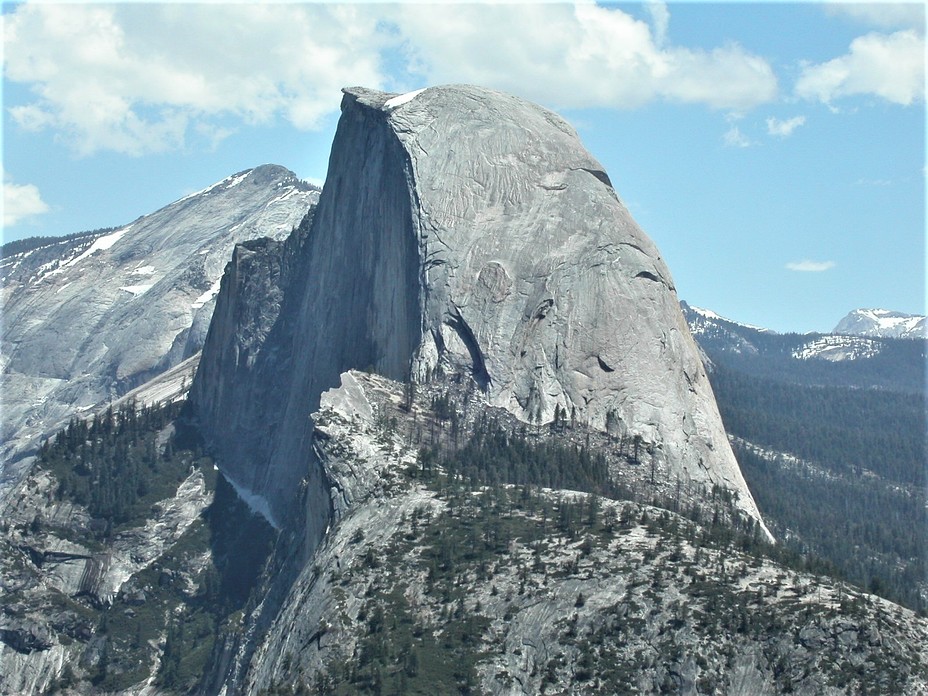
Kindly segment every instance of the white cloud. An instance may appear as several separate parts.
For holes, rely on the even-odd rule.
[[[3,226],[8,227],[16,224],[25,218],[47,212],[50,208],[42,199],[38,188],[31,184],[15,184],[3,173]]]
[[[726,145],[733,147],[746,148],[753,144],[751,140],[741,131],[739,127],[734,125],[724,134],[723,139]]]
[[[253,124],[283,119],[302,129],[317,127],[338,108],[341,86],[360,85],[378,88],[466,81],[512,92],[556,108],[585,107],[633,108],[657,99],[703,104],[713,108],[746,110],[775,98],[778,84],[769,63],[734,43],[709,50],[665,45],[670,14],[660,1],[650,6],[651,25],[617,9],[581,1],[577,4],[243,4],[20,4],[4,16],[5,78],[28,85],[35,98],[9,110],[18,126],[35,131],[50,130],[83,155],[106,149],[136,155],[182,147],[193,137],[214,145],[240,123]]]
[[[670,16],[668,8],[665,2],[657,0],[650,0],[644,5],[651,18],[654,34],[654,41],[657,46],[663,46],[666,42]]]
[[[925,38],[911,29],[890,34],[871,33],[854,39],[847,54],[824,63],[805,66],[797,82],[796,91],[799,96],[808,99],[817,99],[827,104],[838,98],[869,94],[878,96],[890,102],[906,105],[925,99]]]
[[[805,124],[806,119],[805,116],[796,116],[788,119],[782,120],[772,117],[766,119],[767,130],[770,135],[784,138],[788,137],[799,127]]]
[[[468,82],[491,86],[560,108],[589,107],[635,108],[656,99],[705,104],[714,108],[745,110],[775,98],[778,84],[769,63],[734,43],[710,50],[659,46],[649,25],[622,11],[589,3],[570,4],[452,5],[402,5],[396,8],[394,23],[403,39],[411,71],[429,83]],[[659,35],[666,31],[659,8],[651,11]]]
[[[815,261],[807,260],[796,261],[787,263],[785,267],[789,270],[800,272],[823,272],[831,269],[836,265],[834,261]]]
[[[180,147],[189,133],[200,133],[213,142],[228,132],[214,122],[227,117],[253,124],[283,117],[299,128],[313,128],[339,105],[340,88],[347,84],[383,85],[376,17],[354,5],[177,5],[173,4],[69,5],[24,4],[4,16],[5,78],[30,84],[36,100],[9,109],[19,126],[32,130],[52,129],[83,155],[106,149],[135,155]]]
[[[909,28],[924,32],[925,18],[925,4],[916,2],[900,3],[872,3],[850,2],[843,0],[835,0],[824,5],[826,12],[834,16],[845,16],[867,25],[886,29]]]

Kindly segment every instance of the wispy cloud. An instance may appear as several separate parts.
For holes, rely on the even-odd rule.
[[[870,33],[855,39],[851,42],[848,53],[823,63],[804,65],[796,85],[796,93],[800,97],[829,104],[836,99],[859,95],[874,95],[893,103],[906,105],[925,100],[925,38],[914,30],[903,30],[892,34]]]
[[[797,128],[805,124],[806,119],[805,116],[796,116],[788,119],[782,120],[772,117],[766,119],[767,130],[770,135],[783,138],[789,137]]]
[[[662,47],[666,42],[670,16],[666,2],[655,0],[650,0],[646,3],[645,7],[651,19],[654,35],[654,42],[658,47]]]
[[[864,24],[885,29],[910,28],[920,31],[924,31],[925,19],[925,5],[917,2],[896,3],[882,2],[871,3],[857,2],[850,3],[845,0],[836,0],[825,3],[824,7],[827,13],[836,16],[844,16]]]
[[[860,178],[855,183],[860,186],[877,187],[889,187],[895,183],[889,179],[876,179]]]
[[[739,127],[733,125],[729,130],[724,133],[723,140],[726,145],[731,147],[746,148],[752,145],[752,141],[741,131]]]
[[[47,212],[50,208],[42,199],[38,188],[32,184],[14,184],[4,172],[3,177],[3,225],[6,227],[14,225],[24,219]]]
[[[788,262],[785,267],[789,270],[800,272],[823,272],[835,267],[835,261],[815,261],[807,260]]]

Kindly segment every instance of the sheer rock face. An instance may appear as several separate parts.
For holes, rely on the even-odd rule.
[[[528,422],[547,422],[559,408],[566,416],[639,442],[648,455],[673,464],[680,477],[737,491],[743,510],[760,518],[729,446],[699,355],[682,316],[669,272],[654,246],[620,202],[600,164],[583,147],[573,129],[557,115],[520,99],[477,87],[450,86],[397,96],[358,88],[346,89],[326,183],[311,232],[301,251],[301,272],[285,293],[277,322],[289,328],[269,331],[263,353],[287,357],[287,381],[255,385],[262,403],[265,455],[239,456],[230,445],[224,463],[234,480],[267,500],[275,515],[284,514],[295,501],[299,481],[306,479],[312,492],[320,477],[308,446],[320,393],[339,384],[339,373],[352,368],[375,371],[393,379],[423,379],[436,372],[470,372],[492,405],[504,407]],[[207,427],[228,412],[229,404],[205,399],[199,403]]]
[[[119,229],[53,244],[10,256],[0,262],[3,313],[0,390],[4,396],[0,438],[0,491],[6,492],[25,468],[15,460],[71,417],[113,400],[200,351],[212,314],[222,272],[236,243],[261,235],[285,239],[319,197],[317,191],[281,166],[265,165],[235,175]]]

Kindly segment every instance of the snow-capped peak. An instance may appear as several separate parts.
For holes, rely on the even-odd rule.
[[[765,333],[776,333],[771,330],[763,327],[732,320],[722,316],[711,310],[690,305],[685,302],[680,302],[685,312],[687,308],[701,318],[714,322],[723,322],[745,328],[754,330]]]
[[[833,333],[839,334],[863,336],[893,338],[928,338],[928,327],[925,316],[908,314],[896,311],[881,309],[855,309],[841,320],[835,328]]]

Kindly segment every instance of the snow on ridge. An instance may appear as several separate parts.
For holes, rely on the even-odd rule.
[[[427,88],[423,88],[402,94],[387,100],[383,105],[384,109],[390,111],[394,110],[400,106],[409,102],[416,98],[420,94]]]
[[[243,181],[250,175],[252,170],[247,170],[238,175],[234,175],[223,180],[220,184],[224,184],[226,191],[238,185]]]
[[[242,182],[253,170],[250,169],[236,175],[231,175],[205,188],[186,195],[174,202],[174,205],[199,196],[207,194],[220,187],[225,187],[226,191]]]
[[[301,193],[298,188],[292,187],[285,193],[271,200],[266,204],[266,208],[283,201],[295,195],[299,195]]]
[[[96,239],[83,253],[63,264],[61,268],[72,266],[89,257],[98,251],[108,250],[118,242],[132,227],[131,224],[110,234],[105,235]]]
[[[820,359],[836,362],[868,358],[872,357],[880,353],[882,347],[881,342],[862,337],[839,335],[825,335],[806,342],[792,351],[792,357],[799,360]]]
[[[928,330],[925,316],[910,314],[892,310],[869,308],[871,309],[855,309],[843,318],[834,329],[834,333],[849,335],[906,338],[917,337],[928,338]]]
[[[690,305],[690,309],[704,318],[712,320],[721,321],[765,333],[774,333],[772,330],[762,327],[732,320],[724,317],[710,310]]]
[[[696,313],[706,318],[718,320],[729,321],[723,317],[714,312],[710,310],[690,305],[690,309],[691,309]]]

